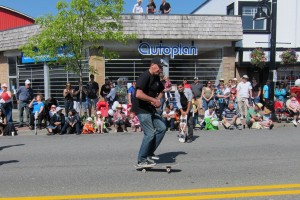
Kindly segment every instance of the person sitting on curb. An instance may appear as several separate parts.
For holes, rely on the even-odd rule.
[[[295,127],[297,127],[297,120],[298,120],[298,123],[300,123],[299,116],[300,110],[300,106],[298,101],[296,97],[298,96],[294,93],[292,93],[289,100],[287,100],[286,105],[287,108],[289,112],[293,117],[293,121],[292,121]]]
[[[262,128],[267,128],[271,130],[274,126],[273,121],[271,119],[271,110],[270,110],[266,107],[264,107],[264,109],[263,113],[264,113],[261,124],[264,127]]]
[[[38,127],[36,128],[42,129],[42,121],[43,117],[44,103],[42,102],[43,96],[39,94],[30,102],[29,107],[30,109],[31,107],[32,111],[30,115],[30,124],[29,129],[33,130],[34,128],[34,124],[36,119],[38,121],[36,125]]]
[[[261,114],[260,116],[259,111],[261,111],[263,106],[261,103],[257,103],[256,105],[254,102],[253,107],[249,107],[248,112],[247,110],[246,120],[246,124],[247,124],[249,128],[253,128],[260,129],[262,128],[260,124],[262,121]]]
[[[122,111],[123,108],[121,104],[120,103],[117,107],[117,111],[114,113],[113,120],[115,127],[115,132],[118,132],[118,129],[121,128],[122,128],[123,132],[127,132],[126,128],[125,127],[125,123],[126,117],[124,113]]]
[[[89,116],[86,120],[86,121],[83,127],[82,134],[89,134],[96,133],[96,129],[94,127],[94,123],[92,118],[90,117]]]
[[[209,109],[205,111],[204,119],[205,127],[204,129],[207,130],[218,130],[218,119],[213,105],[209,105],[208,108]]]
[[[79,135],[81,134],[80,129],[80,120],[75,109],[71,109],[68,114],[68,117],[66,118],[66,122],[63,127],[60,133],[60,135],[65,134],[65,133],[68,134],[76,133],[74,134]]]
[[[235,125],[239,130],[242,130],[242,125],[241,120],[237,111],[234,107],[234,103],[232,102],[230,102],[227,109],[226,107],[222,115],[223,120],[222,121],[223,126],[227,129],[233,130]]]
[[[170,127],[170,131],[174,131],[175,130],[174,125],[175,116],[175,112],[170,109],[170,106],[166,106],[165,110],[162,115],[162,116],[167,127]]]
[[[63,109],[60,107],[56,107],[56,109],[55,111],[51,111],[55,108],[55,105],[52,105],[50,113],[51,112],[52,114],[50,118],[49,126],[47,126],[47,131],[48,131],[47,135],[52,135],[60,132],[62,127],[64,126],[65,122],[65,116],[62,112]]]

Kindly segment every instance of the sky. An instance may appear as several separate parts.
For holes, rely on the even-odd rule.
[[[0,0],[0,5],[5,6],[34,18],[47,14],[50,14],[55,15],[56,13],[56,4],[59,0]],[[171,10],[171,14],[189,14],[193,11],[205,1],[206,0],[168,0],[166,1],[170,3],[172,9]],[[136,0],[125,0],[124,13],[131,13],[133,7],[135,3],[136,5]],[[148,4],[148,0],[143,0],[142,6],[143,4],[144,11],[146,11],[146,5]],[[158,8],[161,3],[161,0],[154,0],[155,3]],[[69,1],[71,0],[66,0]]]

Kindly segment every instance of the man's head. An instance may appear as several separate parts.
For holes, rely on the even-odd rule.
[[[137,2],[140,6],[142,2],[142,0],[137,0]]]
[[[266,85],[270,85],[270,80],[267,80]]]
[[[198,77],[194,77],[194,83],[198,83],[199,81]]]
[[[108,77],[105,77],[105,84],[109,84],[110,81]]]
[[[245,82],[247,82],[249,78],[247,75],[243,75],[242,77],[242,81]]]
[[[234,108],[234,103],[231,101],[228,106],[229,110],[233,110]]]
[[[212,113],[214,109],[214,106],[210,105],[208,107],[210,113]]]
[[[27,79],[25,82],[25,86],[26,88],[30,88],[31,84],[30,80]]]
[[[168,66],[168,65],[162,58],[158,57],[154,57],[151,62],[150,68],[151,70],[151,74],[158,75],[161,73],[164,66]]]
[[[220,78],[219,81],[220,84],[224,84],[224,78]]]
[[[93,81],[94,81],[94,75],[92,73],[90,76],[90,80]]]
[[[132,85],[135,89],[136,85],[136,83],[135,79],[132,83]]]
[[[166,106],[165,109],[166,113],[169,113],[170,111],[170,106]]]
[[[180,93],[184,91],[184,87],[183,83],[178,83],[177,86],[177,88]]]

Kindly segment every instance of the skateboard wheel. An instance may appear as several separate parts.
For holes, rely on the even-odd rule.
[[[166,168],[166,170],[169,174],[171,172],[171,168]]]
[[[142,172],[145,173],[146,173],[147,170],[146,169],[142,169]]]

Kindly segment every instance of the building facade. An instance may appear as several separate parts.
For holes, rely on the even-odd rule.
[[[206,2],[194,10],[192,14],[220,14],[241,16],[243,29],[243,40],[236,42],[236,58],[237,74],[243,75],[242,74],[247,73],[251,76],[258,78],[258,80],[265,81],[269,76],[268,70],[271,44],[270,45],[271,29],[271,18],[265,19],[266,20],[254,21],[253,19],[257,11],[259,0],[226,0],[222,1],[222,7],[219,0],[207,0]],[[299,22],[300,18],[300,14],[298,11],[300,8],[300,0],[288,0],[288,4],[286,0],[277,0],[277,8],[276,55],[277,80],[280,81],[287,79],[291,82],[300,77],[300,63],[286,65],[280,64],[281,61],[280,54],[289,49],[293,49],[300,55],[300,26]],[[266,54],[267,60],[268,61],[265,69],[262,71],[250,64],[250,55],[253,49],[258,47],[262,48]],[[263,10],[270,15],[272,14],[271,6],[272,4],[272,0],[270,0],[267,5],[263,7]]]
[[[173,83],[180,81],[185,77],[191,80],[196,76],[202,81],[213,80],[217,80],[221,77],[228,79],[235,77],[235,57],[234,44],[242,39],[242,25],[241,18],[237,16],[215,15],[216,16],[198,15],[163,15],[130,14],[122,16],[123,29],[125,34],[137,34],[137,39],[130,41],[126,45],[104,42],[102,44],[103,48],[108,48],[117,51],[119,55],[119,59],[107,60],[105,58],[99,59],[93,59],[97,56],[91,51],[87,52],[87,57],[86,64],[92,65],[97,71],[96,80],[100,86],[104,83],[104,78],[108,77],[115,82],[120,78],[125,78],[130,82],[136,79],[142,72],[148,68],[152,57],[158,55],[162,56],[169,63],[169,67],[164,68],[164,74],[168,75]],[[44,94],[45,98],[54,97],[62,101],[62,92],[66,82],[70,82],[74,85],[78,85],[78,75],[64,71],[64,66],[54,66],[47,63],[25,63],[21,52],[18,48],[27,41],[28,37],[38,33],[41,29],[36,25],[32,25],[0,32],[0,69],[7,74],[0,77],[1,83],[11,81],[13,78],[16,82],[16,88],[24,84],[25,79],[31,79],[34,90]],[[88,81],[89,73],[87,69],[84,73],[84,84]]]

